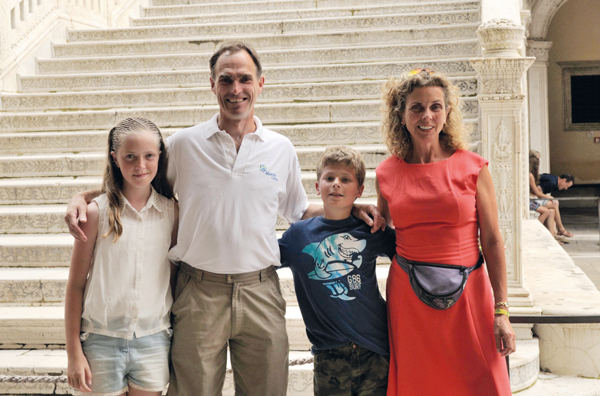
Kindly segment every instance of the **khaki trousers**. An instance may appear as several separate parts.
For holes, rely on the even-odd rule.
[[[274,267],[246,274],[216,274],[196,269],[181,261],[178,275],[172,314],[174,332],[171,351],[171,369],[168,396],[221,396],[226,373],[227,349],[229,344],[236,395],[261,396],[283,396],[287,391],[289,346],[285,323],[286,304],[281,294],[278,276]]]

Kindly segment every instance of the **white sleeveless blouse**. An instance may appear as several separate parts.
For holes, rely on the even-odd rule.
[[[121,217],[123,233],[116,243],[113,243],[114,235],[102,236],[108,229],[108,199],[105,193],[93,200],[99,205],[99,216],[98,233],[94,250],[92,266],[87,281],[84,293],[81,329],[88,332],[131,340],[134,334],[138,337],[154,334],[170,327],[170,309],[173,302],[170,287],[170,265],[167,256],[171,242],[171,233],[174,223],[174,201],[166,198],[153,190],[145,207],[138,213],[126,200]]]

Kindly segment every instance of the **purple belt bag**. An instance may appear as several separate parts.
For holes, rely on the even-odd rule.
[[[411,287],[419,299],[427,305],[435,309],[444,310],[453,306],[460,297],[465,287],[469,274],[473,271],[481,267],[484,261],[481,254],[476,265],[472,267],[442,264],[419,262],[406,259],[396,254],[396,261],[400,266],[409,276]]]

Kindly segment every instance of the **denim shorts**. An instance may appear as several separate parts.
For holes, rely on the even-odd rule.
[[[169,358],[172,334],[172,329],[167,329],[155,334],[133,339],[129,340],[85,332],[81,333],[80,338],[84,354],[88,361],[92,374],[92,395],[115,396],[125,393],[130,387],[144,391],[157,392],[162,392],[165,388],[169,381]]]

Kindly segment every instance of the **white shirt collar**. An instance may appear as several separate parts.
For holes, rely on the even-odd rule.
[[[138,213],[148,210],[153,206],[155,207],[157,211],[162,212],[162,203],[160,199],[159,192],[158,194],[151,184],[151,194],[145,206],[138,212],[132,206],[129,202],[124,195],[121,195],[122,198],[121,211],[123,211],[127,205],[133,210]]]
[[[221,130],[218,125],[217,121],[219,113],[217,113],[209,120],[206,129],[206,139],[210,138],[214,135],[219,132],[227,133]],[[252,133],[245,136],[253,135],[258,137],[261,141],[267,141],[268,137],[262,124],[258,117],[254,116],[254,120],[256,125],[256,130]]]

